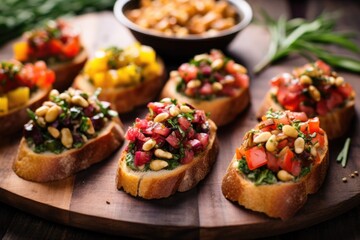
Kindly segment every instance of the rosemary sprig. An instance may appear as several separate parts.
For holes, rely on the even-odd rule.
[[[345,167],[347,163],[349,149],[351,140],[349,139],[351,138],[347,138],[345,142],[344,146],[340,153],[338,154],[337,158],[337,162],[341,162],[342,167],[345,168]]]
[[[302,18],[297,18],[288,20],[281,16],[278,20],[272,19],[264,10],[262,15],[263,15],[266,26],[271,36],[271,39],[268,51],[266,55],[254,68],[254,72],[258,73],[274,62],[275,62],[291,54],[299,54],[309,59],[309,61],[313,61],[316,59],[321,59],[332,66],[353,72],[360,73],[360,59],[357,59],[332,53],[326,47],[330,45],[335,45],[339,47],[355,53],[360,53],[360,49],[358,45],[350,39],[354,37],[354,34],[334,31],[335,23],[338,15],[334,14],[326,13],[318,17],[312,21],[308,21]]]

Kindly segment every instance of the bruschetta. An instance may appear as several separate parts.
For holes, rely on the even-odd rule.
[[[80,36],[68,22],[59,19],[55,21],[51,20],[47,22],[42,26],[31,31],[25,33],[22,41],[15,43],[13,47],[14,53],[14,58],[22,62],[34,62],[40,60],[45,61],[49,67],[55,72],[56,80],[53,85],[54,88],[63,91],[70,87],[74,79],[83,67],[87,59],[87,53],[81,43]]]
[[[204,111],[195,109],[191,106],[187,104],[178,104],[176,100],[166,98],[159,102],[151,102],[148,104],[149,112],[145,119],[141,119],[137,118],[133,126],[127,130],[126,137],[128,144],[122,153],[119,161],[116,181],[118,190],[122,189],[126,192],[132,195],[147,199],[155,199],[168,197],[178,191],[183,192],[191,189],[208,174],[218,154],[218,146],[216,134],[217,128],[213,121],[207,118]]]
[[[223,195],[228,199],[236,202],[248,209],[263,213],[274,218],[289,219],[306,203],[308,194],[316,193],[322,184],[326,175],[329,163],[328,148],[328,141],[326,132],[321,129],[318,117],[308,118],[304,112],[276,111],[269,110],[258,125],[246,133],[241,144],[231,162],[223,179],[222,186]]]
[[[34,109],[41,105],[42,102],[46,100],[49,92],[50,92],[52,83],[54,82],[55,76],[53,71],[48,69],[45,63],[41,61],[39,61],[34,64],[23,64],[15,60],[11,60],[9,61],[4,61],[0,62],[0,135],[9,135],[19,131],[22,127],[29,119],[26,110],[27,108]]]
[[[250,101],[249,83],[249,79],[246,68],[227,57],[219,50],[211,50],[209,54],[203,54],[197,55],[187,63],[183,63],[176,71],[171,72],[170,78],[164,87],[161,93],[160,98],[168,97],[177,99],[181,102],[189,103],[197,109],[201,109],[210,114],[210,118],[214,121],[217,126],[222,126],[230,122],[247,107]]]
[[[162,87],[166,78],[166,74],[164,65],[161,59],[156,56],[156,52],[150,47],[135,43],[125,48],[113,47],[98,51],[93,59],[89,60],[86,64],[83,72],[75,80],[73,87],[88,92],[93,92],[99,87],[103,89],[99,97],[102,100],[111,102],[119,113],[123,113],[131,111],[137,106],[144,105],[155,98],[158,94]]]
[[[285,73],[275,77],[271,81],[271,88],[266,95],[260,108],[258,115],[260,118],[269,108],[281,110],[299,111],[304,112],[310,117],[318,116],[320,120],[321,126],[328,134],[329,140],[343,136],[346,132],[351,124],[351,120],[355,114],[355,92],[350,84],[344,81],[343,77],[339,76],[336,72],[332,71],[328,65],[321,61],[316,61],[315,63],[307,64],[303,67],[295,68],[292,74]]]
[[[70,89],[60,94],[57,90],[52,90],[49,97],[50,101],[44,102],[42,106],[38,108],[34,112],[30,110],[28,112],[31,119],[28,123],[24,125],[24,135],[20,142],[17,154],[13,164],[13,170],[20,177],[30,181],[41,182],[46,182],[64,179],[75,174],[77,172],[105,159],[124,142],[124,133],[120,119],[117,116],[117,112],[110,109],[110,103],[97,100],[98,91],[95,95],[90,96],[83,92],[69,88]]]

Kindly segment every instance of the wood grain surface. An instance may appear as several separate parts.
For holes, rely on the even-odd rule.
[[[115,188],[115,178],[117,161],[123,147],[104,162],[97,164],[73,177],[60,181],[47,184],[41,184],[25,181],[15,175],[11,169],[12,162],[17,150],[17,146],[20,140],[20,133],[5,139],[0,137],[0,201],[46,219],[77,227],[110,234],[143,238],[157,237],[161,238],[206,239],[223,239],[264,237],[304,228],[334,217],[360,204],[360,177],[350,179],[348,175],[355,170],[360,170],[359,105],[359,98],[356,99],[356,115],[348,135],[352,140],[348,164],[345,169],[336,163],[336,156],[344,142],[344,138],[330,142],[330,168],[324,184],[318,193],[309,197],[308,201],[295,217],[287,221],[268,218],[264,215],[247,210],[225,199],[221,192],[221,182],[230,161],[245,132],[256,124],[255,114],[269,86],[268,80],[277,74],[290,71],[293,67],[304,64],[305,60],[301,58],[290,58],[256,76],[251,75],[251,84],[252,104],[232,124],[219,128],[220,151],[217,161],[209,175],[195,188],[187,192],[176,194],[170,198],[150,201],[132,197]],[[84,15],[71,20],[81,31],[86,48],[92,56],[96,49],[113,45],[124,47],[135,41],[129,32],[116,21],[110,12]],[[251,69],[266,52],[268,35],[264,28],[251,24],[233,42],[226,53]],[[129,114],[120,116],[127,128],[137,117],[144,117],[147,108],[142,107]],[[354,86],[356,92],[360,93],[359,75],[340,73]],[[0,59],[11,58],[11,42],[0,50]],[[279,5],[272,13],[275,17],[287,11],[287,5],[282,1],[278,1]],[[317,15],[321,9],[318,2],[310,2],[309,17]],[[346,17],[339,27],[360,29]],[[173,69],[180,63],[174,59],[165,59],[168,69]],[[266,7],[267,1],[251,1],[253,8]],[[346,4],[341,7],[349,11],[356,11]],[[345,176],[349,178],[346,184],[340,180]],[[329,7],[337,9],[336,4]]]

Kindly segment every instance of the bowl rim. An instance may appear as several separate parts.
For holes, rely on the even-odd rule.
[[[118,21],[125,26],[131,30],[134,31],[155,37],[173,40],[195,41],[207,39],[215,39],[230,35],[238,32],[245,28],[251,21],[253,17],[253,13],[252,9],[248,3],[244,0],[226,0],[230,3],[235,7],[236,7],[241,18],[241,19],[237,24],[230,28],[222,31],[214,35],[188,35],[184,37],[170,36],[165,35],[153,30],[146,29],[139,26],[130,20],[126,17],[123,11],[123,7],[128,3],[136,0],[117,0],[114,5],[113,12]]]

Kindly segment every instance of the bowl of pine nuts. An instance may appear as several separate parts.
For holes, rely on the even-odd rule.
[[[138,0],[117,0],[114,6],[114,15],[121,24],[128,28],[136,40],[142,44],[151,46],[161,55],[179,57],[189,57],[195,54],[202,53],[214,48],[224,50],[240,31],[244,29],[252,20],[252,10],[248,3],[244,0]]]

